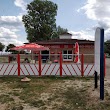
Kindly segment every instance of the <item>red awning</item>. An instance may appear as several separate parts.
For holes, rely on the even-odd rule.
[[[44,46],[33,43],[28,43],[30,44],[26,44],[21,46],[17,46],[13,48],[10,48],[10,50],[18,50],[16,51],[27,50],[38,51],[45,50],[49,50],[49,48],[48,47],[44,47]]]

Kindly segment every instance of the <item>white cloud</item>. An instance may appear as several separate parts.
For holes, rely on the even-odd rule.
[[[17,36],[14,31],[7,28],[1,27],[0,28],[0,38],[5,38],[9,39],[12,38],[17,38]]]
[[[17,46],[19,45],[23,45],[23,42],[16,39],[10,39],[9,43],[7,44],[13,44]]]
[[[0,42],[5,43],[3,44],[7,45],[11,43],[16,44],[14,45],[19,45],[23,44],[23,42],[18,40],[18,38],[21,36],[17,34],[18,31],[22,31],[20,30],[24,28],[23,25],[22,20],[22,16],[1,16],[0,19]]]
[[[84,6],[79,9],[78,10],[79,13],[81,10],[84,10],[85,13],[89,19],[101,21],[99,20],[109,20],[110,14],[110,10],[109,5],[110,7],[110,1],[108,0],[87,0],[87,2]]]
[[[94,36],[91,35],[90,36],[88,32],[84,31],[70,31],[68,32],[72,34],[72,38],[75,39],[81,39],[94,40]]]
[[[20,41],[16,39],[11,39],[7,41],[8,40],[4,38],[0,38],[0,41],[6,46],[10,44],[14,44],[16,46],[23,45],[24,42]]]
[[[110,40],[110,29],[109,27],[106,31],[105,29],[105,40]]]
[[[26,11],[26,2],[23,1],[25,0],[15,0],[14,3],[17,7],[19,7],[24,11]]]
[[[0,16],[0,26],[10,27],[11,25],[11,29],[13,26],[15,28],[19,27],[23,27],[22,18],[22,16]]]
[[[96,0],[87,0],[87,1],[86,5],[85,5],[76,11],[81,12],[79,11],[84,10],[86,15],[87,15],[88,18],[93,19],[95,20],[96,18],[94,10],[96,2]]]
[[[2,43],[6,46],[10,44],[14,44],[16,46],[24,45],[22,44],[24,43],[15,39],[10,39],[8,43],[6,39],[6,42],[4,39]],[[0,38],[0,40],[1,40],[1,39]]]
[[[20,45],[24,43],[16,39],[20,36],[16,34],[16,30],[11,29],[13,30],[3,27],[0,27],[0,31],[1,29],[0,34],[0,42],[1,42],[6,45],[10,44],[11,43],[15,44],[16,45]]]
[[[87,2],[84,6],[77,10],[79,12],[84,11],[84,12],[87,16],[89,19],[97,21],[97,24],[91,28],[95,29],[97,27],[103,27],[105,30],[105,37],[106,41],[108,39],[110,39],[109,35],[110,31],[110,0],[87,0]]]
[[[20,7],[22,10],[18,16],[0,16],[0,42],[1,42],[7,46],[7,45],[11,43],[15,45],[22,45],[23,43],[22,38],[20,42],[18,39],[20,39],[21,36],[19,35],[22,30],[24,30],[24,27],[22,21],[22,16],[25,12],[26,14],[26,7],[27,3],[23,0],[14,0],[14,4],[18,7]],[[19,34],[17,33],[18,31],[19,33]]]

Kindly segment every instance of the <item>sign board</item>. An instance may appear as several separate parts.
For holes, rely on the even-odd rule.
[[[95,34],[95,60],[94,58],[95,62],[95,70],[99,75],[100,73],[100,45],[101,33],[101,29],[99,28],[97,28]]]
[[[102,28],[97,28],[95,34],[95,73],[101,74],[100,75],[100,99],[104,100],[104,66],[105,68],[104,61],[104,29]]]

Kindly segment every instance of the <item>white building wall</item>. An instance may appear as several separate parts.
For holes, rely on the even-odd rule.
[[[72,39],[72,35],[60,35],[60,39]]]

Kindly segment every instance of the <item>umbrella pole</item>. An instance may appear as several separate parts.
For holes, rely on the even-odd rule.
[[[32,64],[33,62],[33,50],[32,52]]]

